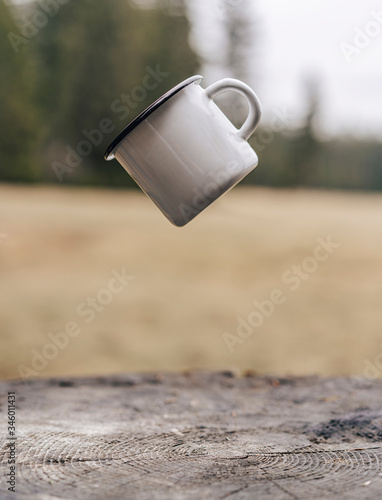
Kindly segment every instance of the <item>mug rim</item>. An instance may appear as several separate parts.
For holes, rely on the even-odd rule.
[[[123,129],[121,133],[116,137],[108,147],[104,155],[105,160],[111,160],[115,158],[115,152],[119,145],[126,136],[143,121],[157,109],[162,105],[187,86],[196,82],[201,83],[203,79],[202,75],[196,75],[189,78],[180,83],[165,93],[143,111]]]

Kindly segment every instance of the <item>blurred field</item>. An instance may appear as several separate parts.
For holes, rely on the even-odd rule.
[[[142,370],[174,370],[192,368],[236,368],[283,374],[363,374],[366,360],[372,362],[382,351],[382,196],[378,194],[352,194],[311,191],[282,191],[252,188],[236,188],[183,229],[173,227],[146,197],[137,192],[48,187],[13,187],[2,185],[0,189],[0,247],[1,305],[0,332],[2,340],[0,378],[18,377],[18,364],[30,366],[33,348],[40,352],[49,340],[47,334],[62,331],[69,321],[77,321],[82,331],[41,371],[40,376],[98,374]],[[224,332],[236,333],[238,315],[246,319],[254,308],[253,301],[267,299],[276,287],[284,291],[288,299],[231,355],[221,337]],[[341,246],[295,291],[290,291],[282,281],[282,274],[312,255],[318,239],[328,235]],[[112,277],[111,271],[124,268],[135,279],[87,324],[76,312],[79,305],[105,287]]]

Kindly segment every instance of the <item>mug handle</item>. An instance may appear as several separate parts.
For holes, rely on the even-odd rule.
[[[215,83],[209,86],[205,91],[208,97],[211,99],[229,90],[234,90],[246,97],[249,105],[249,114],[244,124],[238,131],[239,135],[245,140],[248,140],[257,127],[261,118],[262,112],[260,101],[254,91],[246,84],[236,79],[226,78]]]

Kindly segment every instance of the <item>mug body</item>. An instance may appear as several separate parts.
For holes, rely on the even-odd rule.
[[[246,140],[241,137],[236,128],[197,82],[193,81],[181,89],[150,113],[121,140],[113,154],[124,168],[171,222],[177,226],[183,226],[191,220],[224,193],[234,186],[258,164],[258,157]]]

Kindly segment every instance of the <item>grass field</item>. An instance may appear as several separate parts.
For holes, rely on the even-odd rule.
[[[375,375],[382,371],[382,195],[295,190],[289,191],[237,187],[183,229],[173,227],[146,197],[137,192],[48,187],[18,187],[2,185],[0,189],[0,290],[1,378],[18,377],[20,365],[30,369],[43,351],[45,357],[34,371],[40,376],[98,374],[143,370],[175,370],[192,368],[254,370],[261,373],[294,374],[363,374],[367,363],[373,363]],[[253,325],[240,330],[249,336],[230,353],[222,334],[236,335],[239,317]],[[119,285],[117,293],[105,292],[114,274],[124,268],[131,279],[127,286]],[[269,308],[261,323],[253,302],[282,296],[283,302]],[[314,257],[319,238],[326,241],[329,236],[339,247],[326,254],[321,249],[320,261]],[[74,322],[77,326],[76,337],[58,335]],[[48,349],[53,336],[67,346]],[[86,302],[93,297],[92,308]]]

